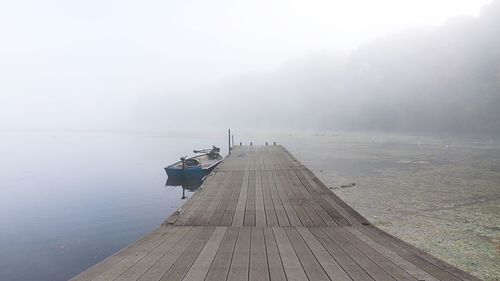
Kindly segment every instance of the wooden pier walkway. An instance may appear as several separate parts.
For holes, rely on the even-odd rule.
[[[202,186],[181,208],[179,212],[172,214],[163,225],[133,244],[73,278],[74,281],[93,280],[109,281],[114,280],[213,280],[217,281],[230,280],[386,280],[479,280],[474,277],[438,259],[423,252],[369,224],[367,220],[336,196],[311,172],[281,146],[235,147],[231,154],[206,180]]]

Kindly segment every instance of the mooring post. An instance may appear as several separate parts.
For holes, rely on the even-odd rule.
[[[235,134],[231,135],[232,139],[232,147],[234,147],[234,135]]]
[[[268,146],[268,142],[266,140],[266,146]]]
[[[239,145],[242,146],[242,142],[240,142]]]
[[[230,153],[228,153],[230,156],[231,152],[231,131],[232,130],[228,129],[228,152]]]
[[[181,199],[186,199],[187,198],[185,194],[185,188],[186,187],[182,186],[183,191],[183,195],[182,195]]]
[[[276,142],[274,142],[274,146],[276,146]]]
[[[252,142],[250,142],[250,146],[252,146]]]

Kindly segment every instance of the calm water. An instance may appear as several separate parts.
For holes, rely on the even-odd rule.
[[[170,213],[182,204],[180,188],[165,187],[166,177],[163,167],[196,148],[211,147],[212,144],[224,147],[225,137],[175,138],[159,135],[107,134],[95,133],[0,133],[0,280],[32,280],[49,281],[66,280],[148,233],[162,223]]]
[[[165,187],[166,177],[163,167],[177,160],[196,148],[206,148],[216,144],[224,150],[220,153],[225,155],[226,140],[224,132],[217,137],[170,137],[162,135],[67,133],[0,133],[0,281],[32,280],[51,281],[66,280],[148,233],[162,223],[181,203],[182,189],[177,187]],[[380,179],[389,172],[388,180],[395,181],[394,170],[401,173],[394,183],[398,186],[417,171],[445,166],[451,168],[450,175],[464,165],[477,168],[474,175],[491,170],[491,177],[481,179],[486,184],[481,193],[498,195],[497,181],[498,157],[485,157],[492,154],[492,144],[473,143],[466,144],[450,140],[390,135],[349,135],[345,134],[313,135],[301,135],[284,134],[271,138],[257,137],[253,134],[237,136],[237,144],[241,138],[247,145],[251,139],[255,145],[275,141],[284,145],[328,184],[336,185],[355,181],[360,194],[353,202],[354,207],[371,186],[376,189],[389,186],[386,181],[377,186],[372,178]],[[469,194],[446,188],[457,186],[442,183],[443,198],[458,194]],[[369,201],[356,207],[374,210],[371,201],[377,196],[369,196]],[[479,189],[478,183],[474,183],[474,189],[463,189],[475,191]],[[413,164],[409,160],[418,160],[424,164]],[[422,198],[422,202],[432,202],[432,198]],[[403,196],[392,201],[399,202],[408,196]],[[494,142],[495,151],[500,151],[500,147]],[[435,194],[430,191],[421,194]],[[411,182],[412,187],[419,182]],[[409,203],[401,206],[414,206]]]

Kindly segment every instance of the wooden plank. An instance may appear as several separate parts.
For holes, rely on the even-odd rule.
[[[197,198],[201,196],[202,196],[203,192],[196,192],[180,207],[185,210],[186,210],[192,206],[198,199]],[[170,225],[175,223],[176,221],[180,216],[181,212],[176,211],[172,214],[167,219],[164,223],[164,225]],[[200,187],[199,190],[203,190],[203,188],[205,188],[211,185],[215,177],[215,173],[211,173],[211,174],[207,176],[207,177],[203,183]]]
[[[174,227],[178,230],[174,234],[170,235],[166,235],[162,243],[154,249],[147,255],[117,278],[116,281],[134,281],[138,279],[150,268],[157,262],[181,239],[185,239],[186,234],[193,228],[191,227]]]
[[[308,246],[331,280],[350,281],[351,279],[349,276],[323,246],[306,227],[296,227],[297,230]]]
[[[290,202],[301,222],[300,226],[312,226],[314,225],[312,221],[307,213],[303,207],[303,202],[300,195],[296,191],[293,185],[289,180],[286,175],[285,171],[278,171],[278,175],[279,175],[285,191]]]
[[[251,157],[247,154],[249,154],[249,150],[247,146],[246,151],[246,156],[248,157],[245,157],[246,162],[245,160],[244,172],[245,171],[249,171],[250,169],[250,161]]]
[[[267,226],[278,226],[278,220],[276,214],[275,207],[273,203],[273,200],[271,195],[270,184],[268,181],[268,171],[263,171],[261,172],[262,182],[263,196],[265,212],[266,218]]]
[[[199,235],[194,239],[186,250],[176,261],[163,277],[159,280],[164,281],[178,281],[182,280],[185,275],[192,265],[206,244],[209,239],[212,235],[216,227],[209,226],[207,227],[203,227]]]
[[[480,280],[472,276],[469,276],[468,274],[450,266],[441,267],[443,262],[438,260],[439,266],[435,264],[436,258],[429,256],[403,241],[391,236],[383,231],[376,228],[373,226],[369,225],[367,226],[359,227],[358,229],[384,245],[397,253],[402,257],[424,270],[439,280],[448,280],[452,281],[465,280]],[[449,272],[450,269],[453,273]],[[424,257],[420,256],[424,254]]]
[[[328,192],[330,193],[325,193],[326,196],[324,197],[327,202],[332,205],[347,222],[346,224],[341,221],[336,221],[341,225],[355,225],[366,224],[364,223],[370,224],[367,220],[351,207],[344,202],[332,192]],[[311,171],[306,168],[304,168],[305,173],[312,178],[312,182],[319,188],[328,189]]]
[[[315,189],[310,187],[312,186],[307,182],[303,176],[300,171],[293,171],[293,172],[304,188],[302,189],[307,191],[310,197],[311,198],[307,198],[313,203],[311,205],[316,212],[321,218],[324,222],[326,226],[338,226],[338,223],[334,220],[334,216],[339,214],[329,205],[327,203],[323,198],[324,196]],[[331,214],[335,215],[332,217]]]
[[[216,208],[209,220],[208,225],[220,225],[221,220],[228,205],[232,194],[234,190],[231,185],[233,178],[234,176],[235,178],[234,172],[230,172],[230,174],[227,181],[224,186],[223,195]]]
[[[330,280],[325,272],[300,235],[294,227],[287,227],[284,228],[295,251],[309,280],[320,281],[328,281]]]
[[[316,199],[318,202],[325,210],[335,221],[338,225],[342,225],[346,226],[351,225],[346,218],[346,216],[351,217],[351,221],[352,220],[359,224],[359,222],[350,216],[345,210],[341,209],[338,205],[334,200],[330,198],[331,191],[317,185],[317,183],[312,180],[305,170],[301,170],[301,173],[305,180],[304,185],[306,188],[309,187],[312,189],[316,189],[319,195]],[[344,215],[341,215],[340,212],[344,212]]]
[[[260,148],[260,153],[257,154],[258,160],[258,165],[257,170],[263,170],[265,169],[264,156],[265,155],[264,148]]]
[[[226,230],[225,236],[212,264],[206,277],[204,281],[215,281],[226,280],[231,262],[238,232],[239,228],[231,227]]]
[[[125,248],[121,250],[85,271],[76,276],[71,279],[73,281],[83,281],[92,280],[127,257],[133,254],[137,249],[141,247],[143,243],[147,243],[150,241],[159,240],[162,236],[170,227],[165,227],[163,226],[158,228],[152,232],[146,235],[134,243]]]
[[[331,230],[339,234],[367,256],[381,268],[397,280],[418,280],[415,278],[392,262],[384,257],[383,255],[359,239],[350,232],[342,228],[335,228]]]
[[[366,228],[374,230],[378,235],[388,237],[392,240],[393,244],[405,249],[406,252],[413,253],[419,259],[417,260],[422,260],[429,264],[440,269],[440,271],[445,271],[439,274],[446,278],[450,280],[469,280],[479,281],[480,279],[445,262],[427,253],[420,250],[406,242],[399,239],[371,225],[366,227]]]
[[[243,172],[239,171],[235,171],[237,172],[233,172],[233,177],[230,182],[229,187],[231,191],[231,195],[229,201],[221,219],[220,225],[225,226],[231,226],[235,213],[241,189],[242,184]]]
[[[320,241],[323,246],[337,262],[350,277],[352,279],[356,281],[358,280],[363,281],[373,280],[352,258],[348,255],[318,227],[311,227],[313,228],[308,228],[318,241]]]
[[[273,178],[275,182],[277,188],[278,194],[283,205],[283,207],[286,213],[291,226],[302,226],[302,224],[291,203],[286,192],[279,175],[277,171],[273,171]]]
[[[283,227],[272,227],[273,232],[275,237],[278,248],[282,261],[284,270],[288,281],[299,281],[308,280],[308,279],[296,254],[292,245],[287,236]]]
[[[289,170],[281,170],[282,173],[285,179],[288,183],[289,190],[295,200],[293,205],[296,209],[303,226],[317,226],[319,222],[315,222],[315,219],[317,219],[317,215],[312,210],[312,216],[309,208],[310,208],[308,200],[305,197],[301,189],[297,184],[292,177]]]
[[[274,156],[273,149],[267,146],[264,155],[264,163],[265,165],[264,170],[273,170],[275,169],[275,165],[273,157]]]
[[[273,228],[267,227],[263,229],[265,241],[267,258],[268,262],[270,280],[274,281],[285,281],[286,277],[283,266],[281,258],[276,242],[272,229]]]
[[[243,178],[240,192],[235,212],[232,223],[233,226],[243,226],[245,210],[246,210],[247,192],[249,181],[249,174],[248,170],[244,170]]]
[[[260,171],[270,169],[270,164],[268,160],[268,156],[269,150],[268,152],[268,147],[264,146],[265,147],[261,147],[261,152],[259,153],[260,157]]]
[[[151,267],[137,280],[142,281],[156,281],[160,280],[163,276],[184,252],[195,238],[201,233],[202,227],[193,227],[175,246],[166,253]]]
[[[345,229],[367,244],[376,250],[380,253],[387,258],[414,277],[419,280],[437,281],[439,280],[426,272],[415,265],[409,262],[391,250],[374,241],[354,227],[346,227]]]
[[[279,196],[277,188],[272,171],[267,171],[268,187],[269,185],[271,201],[274,207],[278,225],[283,226],[290,226],[290,222],[289,221],[285,210],[283,206],[283,204]],[[268,220],[269,221],[273,219]],[[272,226],[274,225],[269,225]]]
[[[208,203],[208,207],[206,208],[200,209],[200,213],[192,217],[193,220],[189,219],[185,225],[207,225],[210,219],[214,213],[219,204],[223,199],[226,194],[226,189],[228,185],[231,176],[231,172],[224,172],[224,179],[222,183],[218,189],[216,194],[213,198],[207,199]]]
[[[254,226],[255,224],[255,175],[255,171],[250,171],[249,182],[247,193],[245,214],[243,226]]]
[[[253,227],[251,231],[251,242],[250,257],[249,280],[262,281],[269,280],[269,273],[265,242],[264,237],[263,228],[259,227]]]
[[[190,218],[194,215],[194,217],[196,220],[199,216],[200,211],[198,210],[201,208],[206,208],[213,193],[216,193],[221,182],[224,179],[223,174],[225,173],[218,172],[214,174],[214,178],[210,184],[202,189],[197,191],[200,195],[198,198],[197,196],[195,201],[193,198],[194,203],[187,208],[181,211],[179,218],[175,222],[176,227],[180,225],[185,225]]]
[[[256,171],[255,174],[255,225],[258,226],[266,226],[267,224],[266,217],[266,213],[264,204],[263,193],[261,171]]]
[[[179,222],[176,222],[176,225],[183,225],[195,211],[199,208],[201,204],[203,204],[213,196],[213,194],[217,193],[219,187],[224,179],[224,173],[215,172],[212,181],[207,185],[203,185],[196,191],[195,195],[200,193],[200,197],[196,197],[193,201],[195,202],[183,210],[179,218]]]
[[[206,276],[218,250],[223,238],[226,231],[226,227],[216,227],[216,228],[212,235],[185,276],[182,280],[185,281],[193,281],[204,280]]]
[[[396,280],[388,274],[383,270],[363,253],[360,251],[335,231],[334,228],[320,228],[336,243],[349,255],[375,280]]]
[[[294,169],[287,170],[287,171],[295,187],[296,193],[301,193],[301,204],[304,208],[311,219],[314,226],[326,226],[328,225],[325,220],[331,221],[332,220],[329,215],[325,212],[315,199],[309,192],[308,188],[305,188],[303,184],[297,176]],[[337,223],[332,223],[335,225]]]
[[[311,219],[312,223],[311,225],[305,225],[308,226],[326,226],[326,224],[322,218],[321,214],[317,213],[314,207],[317,203],[302,184],[295,174],[294,170],[288,170],[286,171],[290,178],[295,189],[295,193],[299,196],[301,205],[307,213]],[[323,211],[320,206],[318,209]]]
[[[252,156],[251,161],[251,170],[254,171],[257,169],[257,153],[252,153],[251,156]],[[255,148],[251,148],[251,151],[254,152]]]
[[[248,280],[249,268],[250,244],[251,232],[251,228],[247,227],[241,227],[239,231],[236,243],[232,261],[231,263],[227,280],[230,281],[237,281]]]

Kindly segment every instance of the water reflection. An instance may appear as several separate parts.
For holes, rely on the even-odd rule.
[[[174,162],[178,157],[180,151],[190,151],[194,147],[207,147],[213,144],[224,144],[225,138],[214,137],[198,138],[125,133],[35,132],[0,132],[0,280],[17,281],[33,280],[40,281],[61,281],[69,279],[157,228],[165,219],[182,205],[181,188],[165,188],[166,177],[163,168],[166,163]]]
[[[168,186],[181,187],[182,189],[182,195],[181,199],[186,199],[186,189],[190,192],[194,192],[200,187],[204,180],[205,176],[198,177],[190,176],[192,177],[175,176],[171,176],[167,178],[167,181],[165,185]]]

